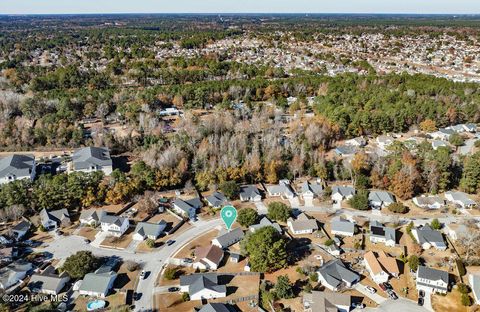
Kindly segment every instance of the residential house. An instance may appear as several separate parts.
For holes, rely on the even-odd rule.
[[[438,148],[443,147],[448,147],[448,145],[446,141],[438,140],[433,140],[431,143],[432,147],[434,150],[438,150]]]
[[[455,223],[451,223],[445,226],[445,228],[446,234],[453,240],[455,240],[468,236],[470,231],[466,225],[462,224]]]
[[[0,289],[4,291],[15,285],[26,277],[28,272],[32,269],[32,264],[24,260],[19,260],[12,263],[0,269]]]
[[[31,278],[28,286],[30,290],[37,293],[41,293],[54,295],[58,295],[62,290],[70,279],[69,275],[64,271],[58,274],[53,266],[49,266],[39,273],[34,273]]]
[[[0,185],[4,184],[18,180],[23,180],[28,179],[32,181],[34,180],[36,172],[36,165],[34,156],[30,155],[23,155],[15,154],[0,159]]]
[[[343,250],[336,244],[338,243],[334,243],[327,246],[325,246],[325,250],[330,254],[334,256],[339,256],[342,252]]]
[[[356,153],[357,153],[358,149],[356,146],[344,145],[340,145],[335,148],[335,153],[338,155],[343,157],[352,156]]]
[[[196,197],[188,200],[185,200],[178,198],[175,199],[172,204],[173,209],[179,214],[185,217],[189,217],[191,219],[196,219],[197,210],[199,210],[203,205],[200,199],[201,198]]]
[[[332,292],[320,291],[313,291],[310,293],[304,293],[303,300],[304,312],[335,312],[339,311],[346,312],[350,311],[351,306],[352,302],[351,295]]]
[[[71,223],[69,213],[67,209],[62,209],[51,211],[47,211],[46,209],[42,209],[40,213],[40,221],[44,228],[48,230],[58,228],[56,227],[65,226],[69,226]]]
[[[268,192],[269,196],[276,197],[281,197],[285,198],[290,199],[294,198],[296,196],[295,193],[290,185],[290,181],[286,180],[280,180],[278,185],[270,185],[266,187]]]
[[[105,214],[100,221],[101,223],[101,227],[102,231],[112,236],[119,237],[123,235],[127,230],[129,227],[129,219],[127,218],[120,217],[111,215],[107,215]]]
[[[84,210],[82,211],[79,219],[80,223],[84,225],[95,226],[99,225],[101,223],[100,221],[105,214],[106,214],[105,211],[104,211],[100,209],[96,209],[92,208],[93,209]]]
[[[217,270],[221,262],[224,257],[224,251],[219,247],[215,245],[211,245],[204,247],[195,247],[195,260],[193,264],[193,269],[208,270]]]
[[[117,276],[117,273],[113,271],[111,267],[107,265],[104,265],[92,273],[89,273],[85,275],[79,289],[79,294],[88,296],[105,298],[110,292],[113,286],[115,280]]]
[[[15,224],[11,230],[13,234],[15,240],[20,240],[26,235],[29,230],[31,226],[31,223],[27,220],[24,219],[18,223],[16,225]]]
[[[473,274],[469,274],[468,278],[471,290],[475,301],[474,303],[478,305],[479,303],[480,305],[480,275]]]
[[[135,240],[144,241],[142,240],[149,239],[156,240],[165,230],[167,223],[163,220],[162,220],[158,223],[142,222],[138,222],[134,231],[132,238]]]
[[[457,133],[461,133],[468,132],[475,133],[477,129],[477,127],[476,125],[471,123],[466,123],[468,124],[459,124],[447,127],[446,129],[452,130],[456,132]]]
[[[395,200],[394,196],[390,193],[386,191],[370,191],[368,198],[369,204],[373,209],[379,209],[387,207],[391,204],[395,202]]]
[[[189,293],[190,300],[200,300],[209,299],[222,298],[226,297],[227,290],[226,285],[219,285],[219,275],[212,273],[207,273],[205,274],[200,274],[184,275],[180,276],[180,291]]]
[[[279,224],[275,222],[270,221],[267,217],[264,216],[259,222],[258,224],[251,225],[249,228],[250,232],[255,232],[255,231],[267,226],[271,226],[274,227],[281,235],[283,232],[283,231]]]
[[[456,205],[460,207],[465,209],[467,208],[471,208],[476,207],[477,203],[469,197],[466,193],[458,191],[449,191],[445,193],[445,197],[447,201],[451,202]]]
[[[386,135],[381,135],[376,138],[376,142],[380,149],[384,150],[394,142],[394,138],[392,136]]]
[[[448,290],[449,280],[449,276],[448,272],[430,268],[425,266],[419,266],[416,275],[416,287],[418,291],[422,290],[428,293],[439,293],[446,294]]]
[[[445,201],[441,197],[432,195],[428,195],[428,196],[423,195],[413,198],[413,200],[412,200],[414,204],[421,208],[428,209],[439,209],[445,206]]]
[[[433,229],[428,225],[424,225],[414,229],[411,231],[416,240],[424,250],[426,250],[432,247],[438,250],[446,250],[447,247],[444,241],[442,234],[438,231]]]
[[[232,312],[237,310],[228,305],[223,303],[207,303],[207,304],[201,307],[200,309],[194,311],[197,312]]]
[[[350,186],[333,186],[332,189],[332,193],[331,197],[335,208],[341,208],[341,202],[344,200],[348,200],[354,196],[355,194],[355,188],[354,188]]]
[[[355,235],[355,224],[347,220],[338,217],[331,220],[331,233],[334,235],[347,236],[351,237]]]
[[[112,161],[108,148],[100,147],[87,147],[76,150],[72,156],[72,161],[69,165],[67,169],[68,172],[92,172],[101,171],[107,176],[111,174],[113,170]]]
[[[383,283],[388,281],[390,277],[399,277],[400,271],[398,265],[397,260],[393,257],[388,256],[384,251],[380,251],[376,254],[372,251],[368,251],[364,256],[364,263],[373,281],[378,284]]]
[[[431,133],[428,135],[434,139],[436,139],[446,141],[448,141],[451,135],[455,133],[455,131],[451,129],[444,128],[440,128],[438,131]]]
[[[345,145],[358,147],[362,147],[366,146],[367,142],[365,138],[363,137],[355,137],[357,138],[350,139],[345,141]]]
[[[219,208],[227,204],[228,200],[224,194],[220,192],[217,191],[212,194],[208,196],[205,198],[209,206],[216,208]]]
[[[287,225],[292,233],[295,235],[310,234],[311,234],[319,229],[318,224],[316,219],[310,219],[306,214],[302,213],[295,218],[294,220],[291,216],[287,221]]]
[[[246,186],[241,186],[239,196],[241,201],[245,201],[258,202],[262,200],[262,197],[260,192],[256,186],[254,185],[248,185]]]
[[[386,246],[393,247],[396,245],[396,241],[397,239],[396,235],[396,231],[394,228],[386,227],[377,221],[371,221],[369,226],[369,230],[370,234],[369,236],[370,242],[375,243],[384,243]]]
[[[236,228],[230,231],[224,230],[219,231],[218,236],[214,239],[212,240],[212,244],[219,247],[223,249],[227,248],[237,243],[244,237],[244,233],[242,229],[240,228]]]
[[[302,199],[307,200],[313,200],[313,198],[317,197],[321,197],[323,193],[323,187],[320,180],[318,179],[317,181],[312,183],[308,181],[305,181],[301,186],[301,195]]]
[[[344,287],[352,287],[356,283],[360,281],[360,276],[355,272],[346,267],[346,266],[340,259],[336,259],[330,261],[326,263],[321,267],[317,270],[318,278],[322,285],[328,289],[333,291],[337,291]]]

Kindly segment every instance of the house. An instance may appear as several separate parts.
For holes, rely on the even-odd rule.
[[[412,200],[414,204],[421,208],[428,209],[439,209],[445,206],[445,201],[441,197],[432,195],[428,195],[428,196],[423,195],[413,198],[413,200]]]
[[[368,199],[370,207],[374,209],[379,209],[387,207],[391,204],[395,202],[395,200],[394,196],[390,193],[386,191],[371,191],[369,194]]]
[[[469,274],[468,278],[471,290],[472,290],[472,293],[475,300],[474,304],[480,304],[480,276],[475,274]]]
[[[347,236],[351,237],[354,236],[355,232],[355,224],[347,220],[338,217],[331,220],[331,233],[334,235]]]
[[[333,291],[339,291],[343,286],[351,287],[360,280],[360,276],[355,272],[351,271],[340,259],[336,259],[328,262],[321,267],[317,270],[318,278],[322,285],[329,289]]]
[[[104,214],[100,221],[101,223],[101,227],[102,231],[112,236],[119,237],[123,235],[127,230],[129,227],[129,220],[130,219],[121,217]]]
[[[217,191],[210,195],[205,198],[209,206],[216,208],[219,208],[225,205],[228,201],[226,197],[223,193]]]
[[[184,275],[180,276],[180,292],[188,292],[191,300],[200,300],[207,299],[222,298],[226,297],[227,290],[226,285],[219,285],[219,275],[212,273],[208,273],[204,274],[198,274]]]
[[[67,209],[61,209],[53,211],[48,211],[44,208],[40,213],[40,221],[44,228],[48,230],[58,228],[56,227],[65,226],[69,226],[71,223],[69,213]]]
[[[368,251],[364,256],[364,263],[373,281],[378,284],[383,283],[388,281],[390,277],[399,277],[400,271],[398,265],[397,260],[393,257],[388,256],[384,251],[380,251],[376,254],[372,251]]]
[[[103,210],[99,209],[95,209],[91,208],[93,209],[84,210],[82,211],[79,219],[80,223],[84,225],[95,226],[99,225],[102,218],[106,213]]]
[[[194,311],[199,312],[230,312],[237,311],[229,306],[229,305],[221,303],[209,303]]]
[[[201,198],[196,197],[188,200],[183,200],[179,198],[177,198],[173,201],[172,206],[175,211],[176,212],[181,215],[185,217],[189,217],[191,219],[196,219],[196,214],[198,209],[199,210],[203,205],[200,199]]]
[[[455,240],[468,236],[470,231],[469,230],[467,226],[463,224],[453,223],[449,223],[451,224],[446,225],[445,230],[447,235],[453,240]]]
[[[214,239],[212,240],[212,244],[219,247],[223,249],[227,248],[237,243],[244,237],[244,233],[242,229],[240,228],[236,228],[230,231],[224,230],[219,231],[218,236]]]
[[[21,180],[28,179],[32,181],[34,180],[36,172],[36,165],[34,156],[30,155],[23,155],[15,154],[0,159],[0,185],[15,181],[16,180]]]
[[[64,271],[62,273],[58,274],[53,266],[49,266],[39,273],[34,273],[31,278],[28,286],[30,290],[37,293],[41,293],[54,295],[58,295],[65,286],[70,279],[69,275]]]
[[[195,248],[195,260],[193,264],[193,269],[208,270],[217,270],[224,256],[224,251],[219,247],[215,245],[210,245],[206,247],[199,247]]]
[[[12,263],[0,269],[0,289],[4,291],[11,287],[15,285],[26,277],[28,272],[32,269],[32,264],[24,260],[19,260]]]
[[[101,171],[107,176],[111,174],[113,170],[112,161],[108,148],[100,147],[87,147],[76,150],[72,156],[72,161],[69,165],[67,169],[68,172],[85,172],[87,173]]]
[[[313,291],[310,293],[305,293],[303,297],[303,304],[305,312],[335,312],[339,311],[346,312],[350,311],[351,303],[352,303],[351,296],[347,294],[342,294],[333,292],[319,291]]]
[[[449,276],[448,272],[430,268],[425,266],[419,266],[416,275],[416,287],[418,291],[422,290],[428,293],[440,293],[445,294],[448,290],[449,280]]]
[[[340,156],[344,157],[347,156],[351,156],[355,154],[358,150],[356,146],[344,145],[340,145],[335,148],[335,153]]]
[[[446,250],[447,248],[442,235],[439,231],[432,229],[429,225],[425,225],[414,229],[411,231],[416,240],[424,250],[426,250],[432,247],[438,250]]]
[[[393,247],[396,245],[396,231],[394,228],[386,227],[377,221],[371,221],[369,226],[370,234],[369,236],[370,242],[375,243],[384,243],[386,246]]]
[[[310,219],[306,214],[302,213],[295,218],[294,220],[291,216],[287,221],[287,225],[292,233],[295,235],[310,234],[311,234],[319,229],[318,224],[316,219]]]
[[[330,254],[334,256],[338,256],[342,253],[342,249],[335,243],[334,243],[327,246],[325,246],[325,250]]]
[[[376,138],[376,142],[380,149],[384,150],[394,142],[394,138],[388,135],[381,135]]]
[[[294,198],[296,196],[295,193],[290,185],[290,181],[286,180],[280,180],[278,185],[270,185],[266,187],[268,192],[269,196],[276,197],[282,197],[290,199]]]
[[[310,183],[309,181],[305,181],[301,186],[301,195],[302,199],[307,200],[313,200],[313,198],[317,197],[321,197],[323,193],[323,187],[319,180],[315,181],[317,182]]]
[[[445,197],[447,201],[451,202],[456,205],[464,209],[468,208],[472,208],[476,206],[477,204],[476,202],[469,197],[466,193],[457,191],[449,191],[445,193]]]
[[[241,200],[242,201],[246,201],[257,202],[261,201],[262,197],[260,192],[256,186],[254,185],[249,185],[245,186],[241,186],[239,196]]]
[[[463,124],[463,126],[465,130],[466,131],[471,133],[475,133],[477,130],[477,125],[472,123],[466,123],[468,124]]]
[[[17,241],[22,239],[26,234],[29,230],[31,226],[31,223],[28,221],[24,219],[15,225],[11,230],[15,239]]]
[[[451,129],[444,128],[440,128],[438,131],[431,133],[428,135],[434,139],[436,139],[446,141],[448,141],[449,137],[453,134],[455,133],[455,131]]]
[[[17,250],[12,247],[6,247],[2,246],[0,249],[0,263],[5,262],[10,262],[17,252],[15,251]]]
[[[354,196],[355,194],[355,188],[354,188],[350,186],[333,186],[332,189],[332,193],[331,197],[335,208],[341,208],[341,202],[344,200],[348,200]]]
[[[441,147],[448,147],[448,145],[446,141],[438,140],[433,140],[431,143],[433,149],[436,150]]]
[[[255,231],[267,226],[271,226],[274,227],[281,235],[283,232],[283,231],[279,224],[275,222],[271,222],[268,218],[264,216],[259,222],[260,223],[252,225],[249,227],[249,231],[253,233]]]
[[[158,223],[142,222],[138,222],[134,231],[132,238],[136,240],[142,241],[146,239],[150,239],[154,240],[158,238],[164,231],[167,226],[167,223],[163,220],[162,220]]]
[[[367,142],[365,138],[363,137],[355,137],[357,138],[350,139],[345,141],[345,145],[349,146],[362,147],[366,146]]]
[[[85,275],[83,280],[79,289],[79,294],[88,296],[105,298],[109,293],[117,276],[116,272],[114,272],[110,266],[104,265],[92,273],[89,273]]]

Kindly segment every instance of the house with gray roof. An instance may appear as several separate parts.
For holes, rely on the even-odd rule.
[[[440,140],[433,140],[431,143],[432,147],[434,150],[438,150],[438,148],[443,147],[448,147],[448,143],[446,141]]]
[[[258,202],[262,200],[262,197],[260,192],[256,186],[254,185],[247,185],[245,186],[241,186],[240,189],[239,198],[240,196],[241,201],[245,201]]]
[[[314,182],[305,181],[301,186],[301,195],[302,199],[307,200],[313,200],[313,198],[317,197],[321,197],[323,193],[323,187],[319,180],[318,180]]]
[[[435,139],[447,141],[452,134],[456,133],[454,130],[446,128],[439,128],[439,130],[435,132],[429,133],[429,136]]]
[[[32,269],[32,264],[22,259],[12,263],[0,269],[0,290],[6,290],[11,287],[15,285],[26,277],[28,272]]]
[[[111,236],[119,237],[121,236],[126,232],[130,225],[129,223],[129,219],[112,215],[108,215],[107,214],[103,215],[100,221],[102,231],[106,233]]]
[[[180,288],[181,292],[188,292],[191,300],[198,300],[209,299],[222,298],[226,297],[227,288],[226,285],[219,285],[219,275],[212,273],[207,273],[205,274],[198,274],[184,275],[180,276]]]
[[[341,208],[341,202],[344,200],[348,200],[352,198],[355,194],[356,192],[354,187],[350,186],[332,186],[332,192],[331,197],[335,208]]]
[[[213,193],[205,198],[205,199],[210,207],[219,208],[227,204],[228,202],[228,200],[224,194],[220,192],[217,191]]]
[[[322,285],[329,289],[333,291],[337,291],[344,287],[352,287],[356,283],[360,281],[360,275],[346,267],[346,266],[340,259],[336,259],[328,262],[318,269],[317,272],[320,281]]]
[[[81,283],[79,290],[79,294],[88,296],[105,298],[109,293],[118,274],[112,270],[110,266],[102,266],[94,272],[86,274]]]
[[[194,311],[201,312],[234,312],[237,310],[226,304],[220,303],[209,303],[199,308],[201,309],[197,309]]]
[[[274,197],[280,197],[290,199],[291,199],[297,196],[296,195],[290,184],[290,181],[286,180],[280,180],[278,185],[269,185],[266,187],[268,192],[269,196]]]
[[[442,233],[438,231],[433,229],[428,225],[421,226],[417,228],[412,229],[412,234],[420,245],[425,250],[429,249],[433,247],[439,250],[446,250],[447,248]]]
[[[87,173],[92,172],[101,171],[107,176],[111,174],[113,170],[112,161],[108,148],[102,147],[87,147],[76,150],[72,156],[72,161],[67,168],[68,172],[78,172],[78,171]]]
[[[476,202],[469,197],[466,193],[458,191],[449,191],[445,193],[445,196],[446,200],[464,209],[468,208],[472,208],[476,206],[477,204]]]
[[[15,154],[0,159],[0,185],[18,180],[30,179],[32,182],[35,177],[36,171],[35,172],[36,166],[35,159],[33,155],[25,155]]]
[[[158,238],[165,230],[166,226],[167,228],[167,223],[163,220],[162,220],[158,223],[142,222],[138,222],[134,231],[134,233],[132,237],[134,240],[138,240],[142,241],[146,239],[150,239],[154,240]]]
[[[41,293],[54,295],[58,295],[62,290],[70,279],[69,275],[64,271],[58,274],[53,266],[49,266],[39,273],[34,273],[31,277],[28,286],[30,290],[37,293]]]
[[[197,197],[186,200],[182,200],[184,199],[177,198],[172,202],[172,206],[176,213],[194,220],[196,219],[197,212],[203,205],[202,201]]]
[[[82,211],[79,220],[81,224],[93,226],[95,226],[99,225],[102,218],[106,213],[104,210],[91,208],[93,209],[83,210]]]
[[[40,217],[40,221],[44,228],[48,230],[54,229],[58,227],[65,226],[69,226],[71,223],[69,212],[66,208],[52,211],[48,211],[44,208],[45,209],[42,209],[39,215]]]
[[[355,225],[354,223],[339,217],[337,217],[331,220],[331,232],[333,235],[348,236],[354,236],[355,232]]]
[[[293,235],[311,234],[319,229],[317,220],[314,218],[310,218],[304,213],[299,214],[295,219],[291,217],[287,220],[287,224]]]
[[[15,224],[11,230],[13,234],[15,240],[20,240],[26,235],[29,230],[31,226],[31,224],[28,220],[24,219],[18,223],[16,225]]]
[[[421,208],[428,209],[439,209],[445,206],[445,200],[440,197],[441,196],[431,195],[422,195],[414,198],[412,200],[414,204]]]
[[[217,246],[223,249],[227,248],[239,242],[244,237],[244,233],[242,229],[240,228],[235,228],[235,229],[228,231],[224,229],[220,231],[219,230],[218,236],[214,239],[212,240],[212,244]]]
[[[252,233],[262,228],[267,226],[271,226],[274,227],[281,235],[283,232],[283,231],[279,224],[275,222],[270,221],[265,215],[259,222],[258,224],[251,225],[249,228],[250,232],[252,232]]]
[[[374,191],[370,191],[369,194],[368,198],[369,206],[374,209],[381,209],[387,207],[391,204],[395,202],[395,197],[390,193],[386,191],[376,190]]]
[[[440,293],[444,294],[447,293],[449,284],[449,276],[448,272],[431,268],[424,266],[419,266],[416,275],[416,287],[418,291],[422,290],[429,294],[434,293]]]
[[[353,156],[358,150],[356,146],[344,145],[340,145],[335,148],[335,153],[339,156],[345,157],[349,156]]]
[[[351,295],[332,292],[322,291],[313,291],[310,293],[304,293],[303,300],[304,312],[333,312],[342,311],[346,312],[350,311],[352,300]]]
[[[377,221],[371,221],[369,227],[369,231],[370,233],[369,238],[372,243],[382,243],[390,247],[394,247],[396,244],[397,237],[396,236],[396,231],[394,228],[386,227],[384,225]]]
[[[345,145],[350,146],[362,147],[366,146],[367,142],[365,138],[362,136],[358,137],[356,137],[345,141]]]

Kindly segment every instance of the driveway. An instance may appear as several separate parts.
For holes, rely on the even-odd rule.
[[[297,197],[293,197],[295,198],[289,199],[288,200],[292,208],[293,209],[297,209],[301,208],[300,201],[299,203],[299,198]]]
[[[434,312],[434,308],[433,310],[431,299],[432,295],[431,293],[425,293],[424,302],[424,303],[423,307],[428,310]]]
[[[356,284],[356,286],[354,288],[365,296],[372,300],[376,303],[380,305],[381,304],[388,300],[387,298],[383,297],[377,293],[371,294],[373,293],[368,292],[365,286],[361,284]]]
[[[414,302],[403,298],[399,298],[398,300],[387,300],[381,304],[376,308],[367,308],[363,311],[380,312],[428,312],[428,310],[423,307],[419,306]]]
[[[258,213],[258,214],[263,215],[261,214],[266,215],[268,213],[268,209],[264,203],[262,202],[255,202],[255,205],[257,209]]]

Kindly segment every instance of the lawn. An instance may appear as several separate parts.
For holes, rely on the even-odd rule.
[[[89,241],[94,241],[95,239],[95,237],[98,232],[95,228],[89,227],[81,227],[77,235],[84,237],[87,239],[91,240]]]
[[[469,307],[462,306],[461,301],[461,293],[456,290],[451,290],[453,291],[448,293],[444,296],[440,295],[432,295],[432,306],[435,311],[461,312],[465,312],[469,311]]]
[[[105,238],[100,245],[102,247],[119,249],[123,249],[127,248],[132,241],[132,230],[130,229],[124,234],[120,237],[108,236],[110,237]]]

